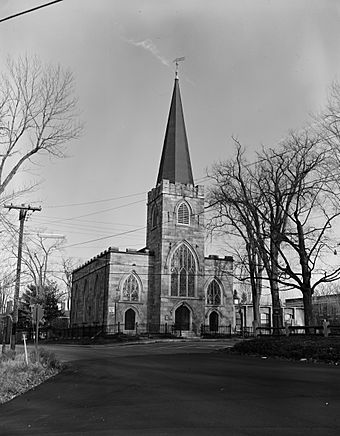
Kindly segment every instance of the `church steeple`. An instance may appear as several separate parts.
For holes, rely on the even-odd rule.
[[[176,75],[169,114],[160,164],[158,176],[157,180],[157,184],[166,179],[173,183],[177,182],[185,184],[194,184],[186,132],[179,86],[179,80],[176,72]]]

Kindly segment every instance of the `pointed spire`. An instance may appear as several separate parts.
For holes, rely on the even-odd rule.
[[[176,75],[169,114],[161,159],[157,181],[157,184],[166,179],[173,183],[177,182],[187,184],[194,184],[186,132],[179,86],[178,74],[176,70]]]

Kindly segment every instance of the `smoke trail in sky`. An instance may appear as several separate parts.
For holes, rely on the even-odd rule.
[[[146,50],[148,51],[155,57],[164,65],[169,67],[170,63],[165,57],[161,55],[158,49],[151,39],[147,39],[140,41],[135,41],[130,39],[126,39],[126,41],[137,47],[141,47]]]

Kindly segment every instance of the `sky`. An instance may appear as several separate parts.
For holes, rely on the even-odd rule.
[[[0,70],[4,67],[7,56],[36,55],[44,62],[58,64],[73,72],[82,120],[86,125],[81,139],[67,144],[67,158],[57,160],[42,156],[32,170],[18,174],[18,183],[26,184],[34,179],[41,181],[35,191],[19,202],[41,205],[42,211],[33,213],[26,224],[27,233],[42,232],[66,236],[63,255],[81,263],[110,247],[141,248],[145,246],[146,200],[147,192],[155,187],[173,86],[175,57],[186,56],[179,69],[180,87],[195,183],[207,184],[206,174],[213,163],[233,157],[233,135],[251,152],[259,150],[262,145],[274,146],[292,129],[299,129],[308,123],[310,115],[321,110],[325,104],[331,83],[340,77],[340,2],[336,0],[91,0],[65,0],[46,8],[0,23]],[[0,5],[0,18],[43,4],[45,0],[1,0]],[[219,254],[227,255],[224,243],[215,242],[212,248]],[[17,212],[12,211],[13,222],[17,221]]]

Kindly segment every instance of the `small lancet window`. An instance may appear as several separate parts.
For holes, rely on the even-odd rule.
[[[156,206],[155,206],[152,211],[151,218],[151,228],[153,228],[157,227],[158,223],[158,219],[159,215],[158,214],[158,210]]]
[[[139,301],[139,284],[137,279],[134,274],[130,274],[125,281],[123,287],[122,293],[123,301],[129,301],[134,302]]]
[[[220,286],[217,281],[214,278],[210,283],[207,290],[207,304],[210,305],[220,305],[221,303],[221,290]]]
[[[182,224],[189,225],[190,223],[190,211],[189,206],[185,203],[184,202],[179,205],[177,212],[177,222],[178,224]]]

